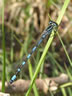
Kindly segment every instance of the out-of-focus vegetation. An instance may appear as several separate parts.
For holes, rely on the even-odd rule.
[[[57,21],[56,20],[59,14],[59,12],[64,2],[63,0],[24,0],[6,0],[5,4],[4,15],[4,30],[5,34],[6,60],[6,81],[9,81],[12,75],[15,73],[16,69],[26,57],[36,43],[43,31],[48,25],[49,19],[50,21],[49,15],[53,21]],[[51,47],[50,45],[49,51],[46,56],[42,72],[42,74],[40,73],[41,78],[59,76],[59,74],[64,73],[66,73],[69,77],[70,80],[72,80],[72,75],[71,77],[72,71],[72,67],[69,62],[59,39],[57,35],[55,35],[55,37],[53,41]],[[59,26],[58,31],[62,40],[64,43],[67,50],[68,54],[72,61],[72,1],[70,1],[69,5],[62,20],[60,25]],[[41,55],[43,51],[45,45],[48,39],[49,38],[46,38],[37,50],[32,56],[30,60],[30,64],[31,63],[33,67],[32,68],[33,73],[34,73]],[[0,73],[1,71],[0,77],[2,81],[2,69],[3,57],[2,52],[3,54],[2,45],[2,33],[1,29],[2,23],[2,18],[0,18]],[[69,87],[62,89],[58,90],[58,92],[52,93],[52,96],[53,96],[53,93],[56,96],[72,96],[72,88],[70,87]],[[22,70],[18,78],[22,78],[27,80],[30,79],[28,65],[27,63]],[[2,1],[0,0],[0,7],[1,7]],[[41,96],[46,96],[44,95],[43,95]],[[1,9],[0,10],[1,12]],[[0,14],[1,16],[1,13]]]

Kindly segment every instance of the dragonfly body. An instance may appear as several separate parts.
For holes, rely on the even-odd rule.
[[[10,84],[14,82],[16,79],[18,74],[21,70],[21,68],[25,65],[27,61],[32,55],[38,47],[46,37],[46,36],[51,34],[51,33],[53,29],[56,33],[57,27],[58,29],[58,24],[56,22],[52,21],[51,22],[50,20],[49,25],[44,31],[40,39],[37,43],[32,49],[31,53],[28,54],[25,61],[23,61],[19,68],[18,67],[17,71],[15,75],[14,74],[10,81]]]

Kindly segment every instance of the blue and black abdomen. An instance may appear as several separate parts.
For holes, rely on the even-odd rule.
[[[29,58],[30,60],[30,58],[35,51],[42,42],[46,37],[46,36],[51,34],[52,30],[56,31],[58,27],[58,24],[56,22],[52,21],[51,22],[50,20],[49,25],[44,31],[40,39],[37,43],[32,49],[31,53],[28,54],[25,61],[23,61],[19,68],[17,70],[16,74],[12,76],[11,81],[10,79],[10,84],[14,82],[16,79],[19,72],[20,74],[21,69],[26,63]]]

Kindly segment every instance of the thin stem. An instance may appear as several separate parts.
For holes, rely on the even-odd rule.
[[[32,80],[29,88],[26,94],[26,96],[30,96],[29,95],[32,89],[32,87],[34,83],[38,73],[40,69],[40,65],[41,66],[44,59],[45,59],[46,53],[47,53],[50,46],[52,42],[53,38],[54,37],[50,38],[49,39],[46,45],[43,53],[39,62],[36,70]],[[68,5],[70,0],[65,0],[64,4],[61,11],[60,10],[60,14],[57,20],[57,22],[59,25],[61,21],[66,9]],[[53,31],[51,35],[55,33]]]
[[[5,60],[5,38],[4,25],[4,0],[3,1],[2,14],[2,41],[3,53],[3,67],[2,80],[2,92],[6,91],[5,90],[5,65],[6,67]]]

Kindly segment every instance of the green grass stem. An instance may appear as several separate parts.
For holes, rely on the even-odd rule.
[[[32,87],[34,83],[38,73],[39,73],[40,68],[44,59],[45,59],[46,53],[47,53],[50,46],[54,37],[51,38],[50,37],[45,47],[44,51],[38,64],[37,68],[33,77],[29,88],[26,94],[26,96],[30,96],[29,95],[32,89]],[[67,7],[68,7],[69,1],[71,0],[65,0],[64,4],[60,12],[60,14],[57,20],[57,22],[59,25],[65,12]],[[54,33],[53,31],[51,35],[54,35]]]
[[[2,13],[2,41],[3,53],[3,67],[2,80],[2,92],[5,92],[5,70],[6,66],[5,59],[5,38],[4,25],[4,0],[3,0]]]

